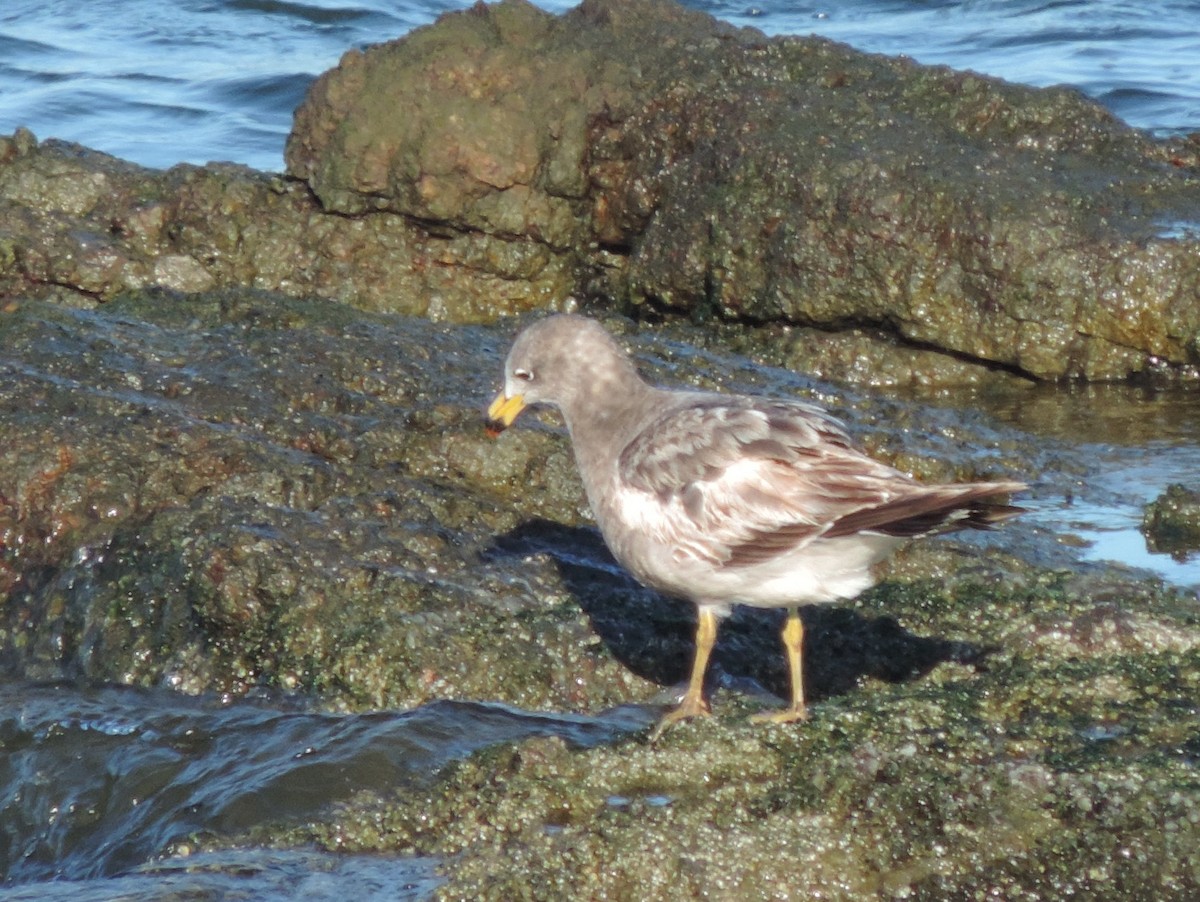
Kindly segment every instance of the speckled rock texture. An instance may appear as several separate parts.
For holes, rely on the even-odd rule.
[[[187,295],[157,291],[123,295],[92,311],[18,299],[0,313],[0,591],[0,663],[7,678],[172,687],[184,693],[287,693],[326,710],[363,712],[446,699],[498,702],[536,711],[600,713],[616,705],[649,707],[610,742],[575,749],[554,738],[502,745],[408,784],[365,790],[305,824],[264,815],[252,831],[194,837],[177,851],[247,845],[431,855],[444,862],[439,899],[1048,898],[1189,900],[1198,893],[1200,612],[1195,598],[1110,569],[1082,566],[1049,535],[1018,522],[991,536],[920,542],[892,561],[879,586],[851,603],[804,611],[812,721],[790,728],[746,722],[786,689],[776,612],[738,611],[724,627],[713,660],[714,719],[678,727],[650,746],[644,732],[689,666],[693,610],[641,589],[612,563],[589,520],[564,433],[552,416],[536,417],[496,442],[484,437],[480,419],[516,325],[449,326],[247,289]],[[832,406],[874,452],[930,479],[1031,476],[1039,494],[1073,486],[1088,499],[1088,453],[998,426],[975,414],[851,392],[715,348],[712,330],[680,324],[655,328],[608,320],[655,380],[790,395]]]
[[[522,429],[494,442],[482,432],[482,403],[493,392],[508,331],[439,326],[419,318],[381,318],[339,304],[246,291],[185,295],[156,292],[125,295],[91,312],[32,300],[15,302],[0,315],[0,429],[0,589],[7,600],[0,623],[0,651],[9,674],[34,680],[68,676],[198,691],[242,692],[255,685],[320,693],[330,705],[407,707],[437,698],[495,699],[528,707],[573,708],[617,703],[682,675],[691,638],[691,608],[640,589],[614,565],[593,531],[569,449],[556,430]],[[982,470],[971,462],[970,446],[933,437],[941,452],[913,470],[936,480],[1029,471],[1033,466],[1017,441],[979,434],[991,457]],[[883,672],[904,672],[959,653],[935,642],[906,664],[867,663]],[[749,367],[742,377],[763,391],[796,392],[786,371],[774,370],[780,384]],[[896,434],[874,448],[898,462],[915,461],[921,454]],[[751,640],[773,646],[775,627],[762,621]],[[622,661],[601,652],[605,640],[623,645]],[[783,677],[770,668],[756,673],[769,682]],[[898,425],[907,414],[893,409],[888,421]]]
[[[570,296],[623,311],[794,325],[823,346],[831,333],[846,355],[866,342],[938,353],[952,366],[999,367],[1043,379],[1112,379],[1146,371],[1194,378],[1200,370],[1200,145],[1188,140],[1154,141],[1070,90],[1026,88],[971,74],[868,55],[816,38],[766,38],[661,0],[591,0],[558,18],[517,0],[452,14],[399,40],[351,53],[317,81],[298,112],[287,150],[288,177],[266,176],[232,166],[180,167],[157,173],[21,132],[0,140],[0,296],[42,296],[88,306],[145,286],[188,292],[239,285],[336,299],[366,310],[419,314],[441,321],[488,322],[503,314],[564,306]]]
[[[1200,551],[1200,490],[1181,484],[1170,484],[1163,493],[1145,507],[1142,528],[1151,547],[1157,551],[1186,557]]]
[[[164,172],[147,170],[83,148],[52,141],[40,144],[26,131],[0,140],[0,297],[41,297],[76,306],[95,306],[126,291],[152,287],[187,293],[232,286],[278,290],[294,296],[319,296],[342,301],[364,310],[386,310],[460,321],[479,321],[562,298],[573,284],[569,278],[549,279],[544,250],[532,245],[496,253],[487,236],[432,235],[427,228],[395,216],[344,217],[323,212],[304,184],[230,165],[178,166]],[[532,272],[542,273],[542,289],[535,290],[528,281]]]
[[[318,81],[300,110],[287,152],[290,173],[307,181],[326,208],[349,214],[382,209],[519,244],[541,243],[573,258],[581,288],[616,300],[708,315],[826,326],[881,325],[906,339],[1045,377],[1111,377],[1168,363],[1200,364],[1200,270],[1197,234],[1177,228],[1200,211],[1196,146],[1157,144],[1069,90],[1034,90],[968,74],[864,54],[818,39],[767,39],[657,0],[591,0],[558,19],[513,0],[446,18],[397,42],[351,53]]]

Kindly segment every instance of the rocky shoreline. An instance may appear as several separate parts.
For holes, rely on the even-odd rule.
[[[88,304],[151,286],[190,292],[240,286],[337,299],[362,309],[415,314],[450,322],[487,322],[506,314],[561,305],[566,297],[601,300],[619,310],[840,330],[864,325],[913,346],[1043,379],[1110,379],[1159,369],[1193,376],[1200,363],[1196,210],[1200,202],[1200,145],[1191,140],[1153,141],[1070,90],[1021,87],[967,73],[865,54],[818,38],[766,38],[660,0],[591,0],[559,18],[510,0],[448,16],[397,41],[354,52],[318,80],[297,113],[283,178],[220,165],[152,171],[22,132],[0,141],[0,292]]]
[[[834,408],[873,451],[924,478],[1022,478],[1040,498],[1090,491],[1087,451],[969,414],[888,396],[895,386],[1027,387],[1062,378],[1195,380],[1200,360],[1200,238],[1167,226],[1200,219],[1200,146],[1152,141],[1079,97],[860,53],[819,39],[767,39],[662,1],[592,0],[560,18],[511,0],[451,15],[398,41],[351,54],[318,82],[298,114],[284,177],[222,165],[153,171],[24,132],[0,139],[0,583],[0,660],[10,680],[82,680],[236,695],[260,688],[304,695],[328,710],[359,712],[461,698],[549,711],[599,712],[623,704],[663,705],[690,660],[692,609],[639,588],[612,563],[591,526],[564,434],[549,414],[491,442],[479,419],[521,315],[577,306],[604,318],[657,381],[794,395]],[[801,728],[752,728],[745,716],[784,684],[771,613],[737,613],[716,650],[715,717],[648,744],[640,731],[591,749],[545,738],[474,754],[418,787],[374,788],[310,824],[266,822],[248,835],[196,837],[189,848],[246,843],[440,856],[447,864],[440,898],[969,898],[1190,899],[1199,891],[1200,612],[1194,595],[1112,567],[1085,566],[1054,536],[1020,524],[998,535],[914,545],[854,604],[805,611],[815,718]]]

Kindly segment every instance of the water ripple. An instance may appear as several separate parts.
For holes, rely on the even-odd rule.
[[[443,701],[405,712],[334,715],[247,701],[233,703],[118,687],[78,689],[67,685],[0,685],[0,825],[0,878],[10,885],[45,880],[87,880],[125,873],[153,858],[181,838],[204,831],[233,836],[259,825],[317,816],[334,803],[363,790],[384,793],[421,785],[447,764],[485,747],[535,736],[557,736],[580,748],[609,743],[652,722],[658,711],[630,705],[596,717],[528,712],[502,705]]]

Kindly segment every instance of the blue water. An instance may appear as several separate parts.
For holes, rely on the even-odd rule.
[[[335,65],[345,50],[395,38],[467,3],[421,0],[340,2],[336,0],[4,0],[0,5],[0,134],[24,124],[40,138],[65,138],[154,168],[224,159],[267,170],[279,170],[293,112],[314,76]],[[1075,0],[913,0],[713,2],[690,0],[689,5],[772,34],[821,34],[872,52],[908,55],[922,62],[949,64],[1035,85],[1071,83],[1133,124],[1162,135],[1200,131],[1200,2],[1149,0],[1140,3]],[[543,0],[542,7],[560,13],[573,3]]]

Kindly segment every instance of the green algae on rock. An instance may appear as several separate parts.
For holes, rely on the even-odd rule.
[[[1020,587],[979,571],[942,583],[883,585],[852,607],[864,617],[886,612],[924,629],[938,623],[955,635],[970,618],[969,633],[994,647],[979,668],[945,662],[922,680],[871,683],[817,705],[814,718],[801,728],[750,728],[743,721],[749,707],[721,698],[715,719],[675,731],[654,746],[636,741],[581,750],[547,738],[490,750],[448,768],[431,786],[362,793],[323,822],[262,832],[243,839],[291,845],[312,842],[329,849],[435,855],[448,862],[438,899],[691,898],[832,899],[1080,898],[1097,900],[1188,899],[1199,889],[1200,794],[1194,704],[1200,661],[1200,617],[1191,599],[1108,578],[1088,583],[1062,573],[1029,573]],[[1144,620],[1112,633],[1087,627],[1120,614],[1099,612],[1087,591],[1118,597]],[[1056,656],[1013,636],[1065,630],[1076,638]]]
[[[0,298],[43,298],[89,308],[127,292],[155,288],[181,292],[249,286],[280,291],[296,297],[323,296],[366,310],[383,310],[465,322],[491,320],[500,315],[557,303],[570,291],[575,278],[543,245],[515,244],[477,236],[433,234],[428,225],[416,225],[393,216],[346,217],[324,213],[304,184],[226,164],[180,165],[164,172],[144,169],[97,152],[56,141],[38,142],[26,131],[0,141]]]
[[[588,633],[587,617],[565,596],[518,614],[490,585],[513,576],[518,564],[479,569],[479,556],[520,521],[514,508],[499,502],[513,463],[485,452],[475,399],[486,391],[476,363],[490,338],[417,320],[381,321],[338,304],[246,292],[195,296],[129,295],[89,313],[26,301],[0,317],[7,366],[15,368],[1,390],[7,440],[0,477],[5,668],[16,676],[51,679],[65,675],[143,685],[170,684],[189,691],[242,691],[255,686],[311,690],[333,706],[409,706],[440,697],[496,698],[533,708],[577,705],[581,669],[611,673],[613,701],[632,689],[629,671],[580,639]],[[578,506],[578,486],[567,482],[568,505]]]
[[[1157,498],[1145,507],[1142,528],[1148,543],[1153,551],[1184,555],[1200,550],[1200,491],[1181,484],[1172,484]]]
[[[1068,89],[1031,89],[972,74],[869,55],[818,38],[767,38],[662,0],[590,0],[558,17],[518,0],[449,14],[401,39],[347,54],[340,66],[316,80],[287,145],[288,177],[217,164],[155,172],[21,131],[0,142],[0,294],[91,306],[148,286],[191,292],[239,285],[337,299],[362,309],[417,314],[444,321],[485,323],[505,314],[564,306],[571,295],[628,310],[855,331],[848,344],[878,343],[1044,379],[1116,379],[1140,372],[1179,373],[1194,380],[1200,364],[1200,259],[1193,222],[1200,202],[1200,163],[1193,143],[1154,141]]]
[[[295,691],[324,708],[364,711],[450,698],[492,700],[535,710],[600,710],[628,702],[657,703],[686,669],[692,625],[687,607],[642,591],[613,565],[587,521],[565,438],[552,417],[534,421],[500,446],[483,437],[479,419],[514,324],[492,329],[365,313],[338,303],[246,290],[191,294],[137,291],[88,311],[20,299],[1,312],[0,461],[0,662],[9,678],[105,680],[199,692]],[[714,656],[723,674],[711,722],[681,729],[653,748],[631,737],[615,745],[574,749],[550,738],[488,750],[405,787],[366,785],[358,797],[310,824],[263,823],[248,835],[199,837],[192,845],[262,844],[435,854],[448,863],[440,898],[771,897],[1047,898],[1188,899],[1197,895],[1199,614],[1194,598],[1037,550],[1025,562],[997,546],[938,541],[898,557],[877,589],[840,608],[808,612],[814,719],[801,729],[749,728],[741,688],[783,690],[775,623],[750,611],[735,615]],[[938,478],[1033,473],[1087,486],[1087,454],[960,414],[848,392],[839,404],[888,427],[876,447],[890,459],[920,462]],[[657,380],[798,395],[829,404],[833,388],[723,351],[697,326],[623,324],[623,339]]]
[[[328,209],[346,213],[385,209],[467,231],[572,247],[585,289],[623,302],[731,318],[842,328],[848,324],[884,328],[910,342],[1043,377],[1108,378],[1146,369],[1156,359],[1194,365],[1198,288],[1195,241],[1160,234],[1158,223],[1195,214],[1200,187],[1190,155],[1164,168],[1162,147],[1069,90],[1034,90],[971,74],[862,54],[821,39],[766,38],[654,0],[591,0],[559,18],[515,0],[438,20],[401,40],[351,54],[319,80],[299,112],[288,150],[289,172],[307,181]]]

